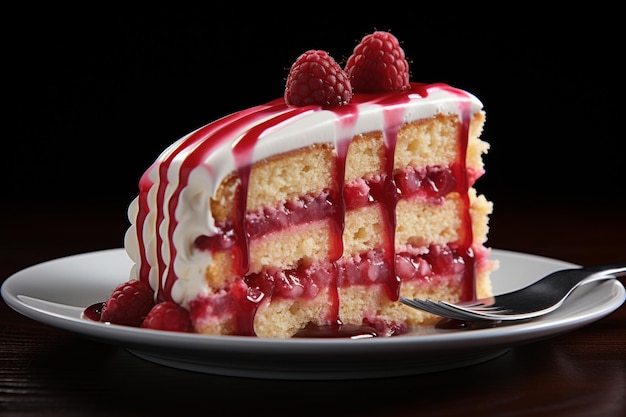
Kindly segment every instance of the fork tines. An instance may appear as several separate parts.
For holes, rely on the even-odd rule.
[[[447,308],[439,303],[433,301],[429,299],[424,300],[420,299],[414,299],[400,298],[400,301],[404,304],[409,306],[415,308],[437,315],[448,318],[459,320],[468,320],[468,314],[466,313]]]

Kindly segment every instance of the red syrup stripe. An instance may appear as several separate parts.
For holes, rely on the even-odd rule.
[[[395,181],[394,174],[395,153],[398,137],[398,133],[403,121],[404,109],[400,107],[386,107],[384,113],[384,125],[385,130],[383,135],[386,154],[384,197],[381,202],[386,209],[387,219],[387,227],[388,233],[386,242],[387,246],[384,253],[386,254],[386,261],[389,266],[389,273],[386,288],[390,301],[399,299],[400,284],[400,280],[397,274],[396,269],[395,235],[396,225],[396,208],[399,197],[397,185]],[[409,98],[407,94],[404,99],[408,102]]]
[[[249,260],[248,235],[246,229],[246,206],[248,187],[248,183],[251,167],[251,157],[254,147],[262,134],[268,129],[290,119],[292,115],[305,112],[313,107],[296,108],[292,113],[286,113],[253,128],[232,148],[237,162],[241,184],[241,196],[238,216],[239,220],[235,226],[236,242],[242,242],[237,245],[240,259],[240,275],[243,276],[248,272]],[[332,234],[335,258],[339,258],[343,251],[342,239],[345,210],[345,204],[343,200],[343,179],[345,175],[345,160],[347,153],[347,148],[352,135],[354,125],[358,111],[358,107],[352,105],[348,105],[341,108],[341,112],[334,112],[339,116],[341,132],[335,147],[340,159],[337,166],[338,172],[335,173],[337,194],[335,201],[336,207],[334,219],[335,230]],[[339,316],[339,302],[336,272],[333,276],[335,285],[329,287],[329,289],[334,288],[334,292],[330,296],[332,314],[337,320]]]
[[[467,173],[467,153],[469,141],[469,128],[471,121],[471,113],[470,102],[468,93],[444,83],[437,83],[428,85],[421,85],[426,96],[429,89],[440,89],[455,95],[461,99],[459,104],[461,116],[459,133],[457,142],[458,156],[458,160],[452,167],[454,173],[457,180],[458,191],[461,197],[464,207],[463,215],[464,217],[463,221],[464,231],[458,252],[463,258],[465,265],[465,269],[461,299],[468,300],[476,298],[476,264],[475,255],[472,248],[473,242],[472,220],[470,210],[469,191],[470,185]]]
[[[270,104],[249,109],[245,114],[241,112],[233,114],[201,128],[171,146],[169,153],[164,153],[142,176],[139,183],[140,194],[138,212],[136,222],[136,233],[140,248],[144,248],[140,253],[141,265],[140,263],[139,279],[150,285],[149,278],[151,267],[147,259],[148,246],[143,239],[145,221],[149,214],[150,210],[148,197],[150,190],[154,184],[149,175],[154,169],[159,168],[159,181],[157,193],[157,217],[156,221],[157,257],[158,278],[159,282],[156,293],[157,299],[161,298],[161,272],[165,267],[161,253],[162,239],[157,229],[165,217],[161,209],[167,183],[167,172],[173,159],[184,150],[189,148],[207,137],[222,124],[241,118],[247,114],[265,110],[270,107]]]
[[[236,129],[243,131],[250,123],[280,111],[277,102],[271,102],[266,105],[256,107],[225,117],[205,126],[190,134],[183,140],[162,160],[159,170],[159,187],[157,191],[156,248],[157,253],[158,283],[156,299],[160,301],[171,299],[171,285],[163,281],[164,271],[168,270],[168,276],[172,274],[171,266],[167,267],[162,250],[164,242],[157,230],[165,219],[165,191],[168,184],[167,173],[173,160],[182,152],[196,146],[186,158],[180,168],[178,185],[167,206],[170,222],[168,233],[170,240],[177,224],[174,213],[178,202],[179,194],[187,183],[189,174],[203,156],[208,154],[231,137],[223,131],[227,130],[231,132]],[[150,209],[146,198],[139,201],[144,203],[143,207],[140,206],[137,224],[137,234],[141,247],[146,247],[142,239],[144,222]],[[142,261],[140,275],[141,279],[148,283],[149,272],[151,267],[147,261],[145,253],[142,253]],[[170,258],[172,262],[176,254],[176,249],[170,244]],[[145,184],[147,180],[147,172],[142,180]],[[167,284],[168,290],[162,291]]]
[[[238,142],[232,146],[238,170],[249,170],[248,166],[250,162],[245,162],[242,149],[248,149],[250,158],[254,145],[262,133],[283,121],[291,118],[296,114],[311,111],[311,108],[298,108],[292,109],[286,108],[278,101],[273,101],[274,105],[250,114],[244,114],[233,121],[229,120],[222,122],[218,121],[218,126],[209,134],[201,137],[201,144],[192,151],[185,159],[180,169],[178,186],[169,201],[168,207],[170,218],[168,233],[169,239],[173,242],[173,236],[178,223],[175,219],[175,214],[180,194],[187,185],[191,172],[209,155],[219,146],[231,138],[242,136]],[[240,255],[238,265],[242,270],[247,271],[249,261],[246,231],[242,229],[236,237],[236,242],[241,242],[238,247]],[[170,263],[163,287],[164,296],[171,300],[171,289],[177,279],[172,263]],[[177,250],[172,244],[170,250],[170,259],[175,259]],[[270,115],[270,120],[264,120]],[[245,214],[245,202],[243,208]],[[245,145],[240,145],[241,141]],[[236,149],[240,149],[239,154]],[[247,184],[247,175],[245,180]]]
[[[235,240],[235,244],[238,261],[236,264],[236,272],[243,277],[248,271],[250,261],[249,257],[248,234],[246,230],[246,223],[245,219],[247,208],[247,200],[249,177],[252,164],[252,155],[255,145],[266,131],[297,115],[310,111],[315,107],[302,107],[300,108],[290,108],[286,111],[247,130],[240,139],[233,145],[232,150],[241,183],[240,196],[238,200],[238,212],[236,218],[239,219],[234,226]]]
[[[459,128],[458,141],[458,160],[452,167],[453,171],[457,179],[457,186],[464,207],[462,224],[464,228],[462,238],[458,252],[463,258],[465,265],[463,280],[463,286],[461,296],[461,300],[470,300],[476,298],[476,264],[475,255],[472,248],[473,240],[472,219],[470,210],[469,191],[470,186],[467,171],[467,154],[469,139],[469,128],[471,120],[471,114],[469,101],[463,101],[460,103],[461,111],[461,120]],[[468,97],[465,92],[448,87],[448,90],[464,97]]]

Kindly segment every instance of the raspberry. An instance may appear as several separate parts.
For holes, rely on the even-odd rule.
[[[303,106],[312,105],[319,105],[327,107],[340,106],[349,103],[352,97],[352,87],[346,74],[336,61],[326,52],[321,50],[309,50],[301,55],[292,66],[287,79],[284,97],[287,105]]]
[[[389,32],[381,31],[376,31],[363,37],[361,41],[354,49],[353,53],[346,62],[345,71],[349,77],[355,92],[361,93],[402,90],[409,88],[409,69],[405,54],[396,37]]]
[[[150,311],[143,321],[141,327],[146,328],[182,332],[191,332],[191,325],[189,313],[187,310],[171,301],[166,301],[155,305]]]
[[[138,280],[131,280],[117,286],[113,291],[110,297],[104,304],[102,309],[100,321],[123,325],[139,327],[147,314],[154,305],[154,295],[152,289],[146,284]]]

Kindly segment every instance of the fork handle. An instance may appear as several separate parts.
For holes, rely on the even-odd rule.
[[[516,294],[523,291],[532,293],[535,302],[546,303],[546,306],[552,305],[552,298],[556,294],[557,298],[564,298],[572,291],[581,284],[621,276],[626,276],[626,264],[618,264],[588,266],[581,268],[575,268],[556,271],[546,276],[535,283],[528,286],[504,295],[497,296],[498,303],[510,305],[511,303],[516,302]],[[525,308],[522,306],[513,306],[516,308]],[[558,285],[554,285],[555,281]],[[502,299],[506,298],[506,302]]]
[[[612,275],[616,277],[626,276],[626,263],[617,263],[615,264],[606,264],[600,265],[588,266],[581,268],[582,270],[595,273],[600,273],[604,275]]]

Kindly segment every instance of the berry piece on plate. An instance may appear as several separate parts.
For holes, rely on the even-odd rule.
[[[189,312],[182,307],[170,301],[166,301],[155,305],[150,311],[143,321],[141,327],[159,330],[163,330],[183,332],[187,332],[191,331],[191,323],[189,315]]]
[[[103,306],[100,321],[102,322],[139,327],[147,314],[151,310],[154,305],[154,294],[152,290],[149,286],[138,280],[131,280],[117,286]]]

